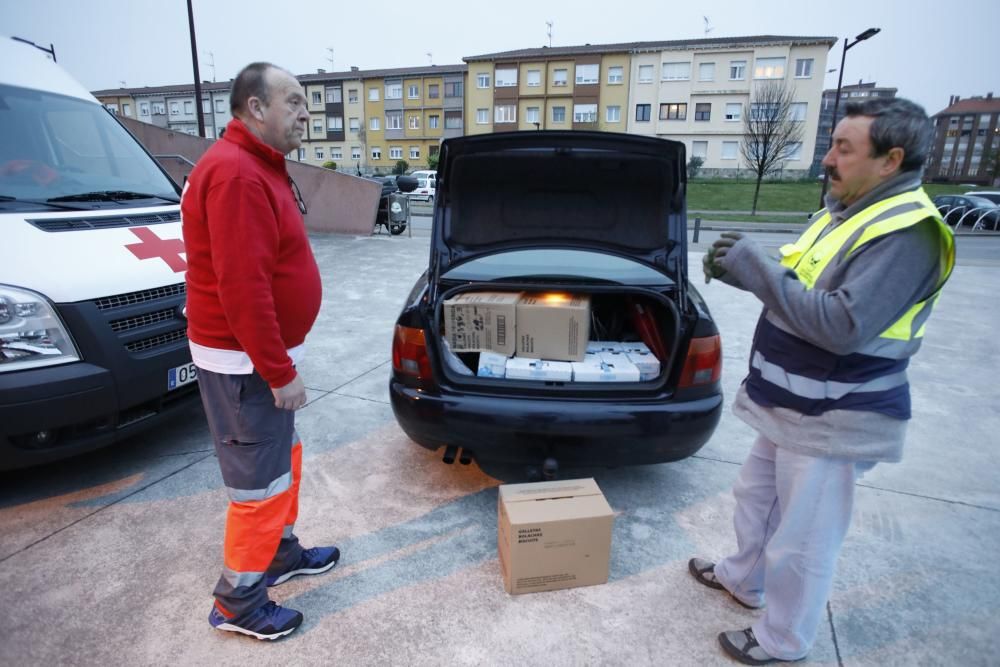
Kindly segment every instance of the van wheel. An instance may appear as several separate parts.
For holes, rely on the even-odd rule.
[[[433,207],[434,203],[434,196],[430,196],[427,201],[428,205]]]

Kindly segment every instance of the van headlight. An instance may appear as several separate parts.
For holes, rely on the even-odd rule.
[[[80,355],[68,331],[52,305],[44,296],[32,291],[0,284],[0,373],[80,361]]]

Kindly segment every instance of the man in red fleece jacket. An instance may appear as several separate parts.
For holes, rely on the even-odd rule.
[[[208,620],[213,627],[269,640],[287,635],[302,623],[302,614],[269,601],[267,589],[300,574],[317,574],[333,568],[340,556],[337,547],[301,548],[294,533],[303,449],[294,428],[294,411],[306,404],[305,386],[294,365],[302,356],[305,337],[315,320],[321,303],[321,280],[283,157],[299,146],[309,118],[304,90],[292,74],[268,63],[252,63],[238,74],[231,89],[232,120],[221,138],[202,156],[186,183],[181,206],[188,267],[186,276],[188,333],[193,360],[198,367],[201,393],[223,478],[230,498],[225,535],[223,572],[214,590],[215,602]]]

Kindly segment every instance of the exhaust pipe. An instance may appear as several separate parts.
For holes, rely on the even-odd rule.
[[[445,447],[445,451],[443,455],[442,461],[447,464],[453,464],[455,460],[458,449],[456,446],[450,445]]]
[[[473,457],[473,453],[467,450],[463,449],[460,454],[459,461],[462,465],[469,465],[471,462]]]

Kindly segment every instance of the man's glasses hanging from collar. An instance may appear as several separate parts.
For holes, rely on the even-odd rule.
[[[297,185],[289,175],[288,180],[290,185],[293,190],[296,201],[300,211],[304,216],[308,212],[306,204]]]

